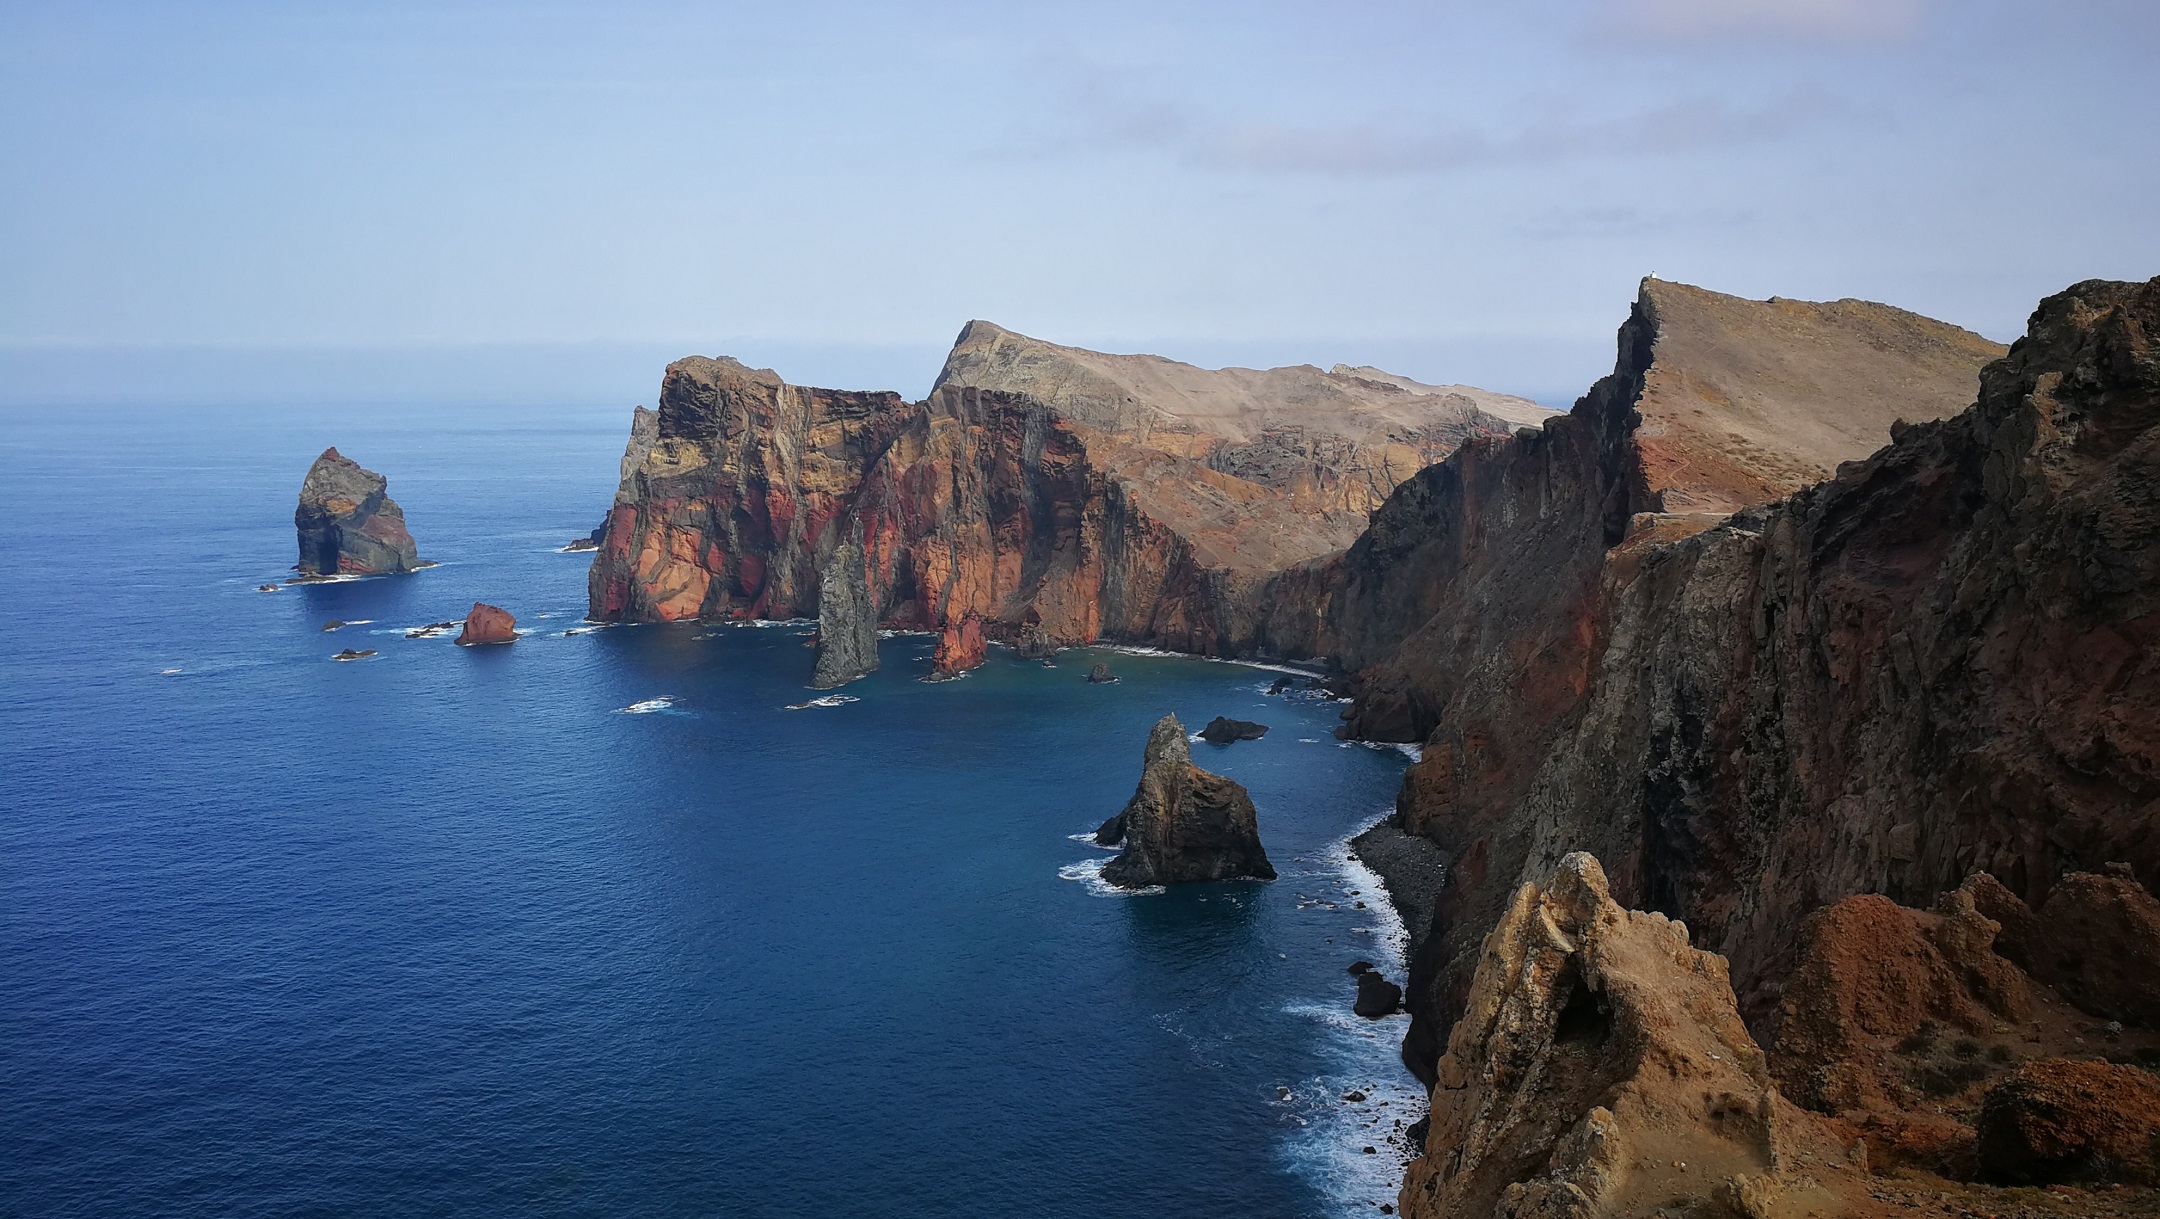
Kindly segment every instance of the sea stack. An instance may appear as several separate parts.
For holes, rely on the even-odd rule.
[[[499,607],[476,602],[464,621],[463,628],[455,642],[462,647],[486,644],[509,644],[516,639],[514,616]]]
[[[824,690],[851,682],[879,668],[876,612],[866,578],[860,525],[837,547],[825,567],[820,579],[818,652],[812,686]]]
[[[959,620],[947,622],[933,658],[932,680],[948,680],[983,663],[986,645],[980,617],[971,610]]]
[[[325,450],[308,469],[295,512],[299,556],[296,569],[304,576],[395,574],[410,572],[422,565],[398,503],[386,496],[387,478],[355,463],[333,447]]]
[[[1242,740],[1255,740],[1263,738],[1269,729],[1267,725],[1251,721],[1236,720],[1221,716],[1217,716],[1197,734],[1203,739],[1214,744],[1228,744]]]
[[[1122,853],[1103,867],[1102,877],[1107,883],[1132,888],[1174,883],[1245,878],[1274,879],[1276,875],[1259,840],[1255,807],[1245,789],[1236,782],[1193,765],[1184,726],[1171,714],[1154,725],[1145,750],[1142,779],[1122,813],[1098,832],[1098,841],[1113,830],[1126,843]]]

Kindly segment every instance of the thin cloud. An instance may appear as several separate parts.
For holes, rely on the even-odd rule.
[[[1199,168],[1230,171],[1350,177],[1425,175],[1488,167],[1595,158],[1679,154],[1764,143],[1837,117],[1843,107],[1819,91],[1799,91],[1751,108],[1708,99],[1682,101],[1616,117],[1542,119],[1506,128],[1487,128],[1404,113],[1351,123],[1321,124],[1215,121],[1168,102],[1135,100],[1095,80],[1077,89],[1065,123],[1007,140],[984,153],[991,160],[1032,160],[1065,155],[1127,151],[1154,151]]]
[[[1900,42],[1916,33],[1925,21],[1930,0],[1621,0],[1595,27],[1601,36],[1626,41],[1697,43],[1742,41],[1859,45]]]

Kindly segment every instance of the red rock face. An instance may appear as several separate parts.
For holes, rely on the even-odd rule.
[[[945,627],[933,659],[933,671],[934,675],[951,676],[980,665],[984,660],[986,648],[981,619],[971,611],[958,622],[949,622]]]
[[[499,607],[476,602],[466,618],[460,634],[455,642],[462,646],[489,644],[506,644],[516,641],[514,616]]]

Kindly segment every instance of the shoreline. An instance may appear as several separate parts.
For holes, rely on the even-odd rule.
[[[1404,966],[1406,972],[1432,929],[1434,911],[1446,877],[1446,858],[1439,847],[1427,839],[1400,829],[1392,812],[1349,838],[1349,854],[1380,880],[1384,896],[1402,924],[1405,933]]]

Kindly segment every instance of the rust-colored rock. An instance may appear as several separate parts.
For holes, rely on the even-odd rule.
[[[946,623],[933,657],[931,678],[935,680],[955,677],[967,670],[980,666],[986,656],[986,644],[981,618],[970,611],[958,621]]]
[[[515,618],[506,611],[496,606],[476,602],[464,620],[463,628],[455,641],[460,646],[491,644],[506,644],[516,641]]]
[[[686,359],[669,366],[657,411],[637,414],[617,496],[589,577],[590,616],[602,620],[804,616],[814,608],[817,578],[849,529],[862,529],[871,597],[890,626],[938,630],[976,614],[989,637],[1014,640],[1035,656],[1059,645],[1115,638],[1215,654],[1262,648],[1274,574],[1347,547],[1394,485],[1468,436],[1502,432],[1511,424],[1478,404],[1543,415],[1536,405],[1478,391],[1375,380],[1368,372],[1203,370],[1150,357],[1114,357],[1061,348],[975,322],[962,336],[928,401],[908,405],[896,395],[801,388],[731,360]]]
[[[1983,1170],[1991,1179],[2010,1184],[2038,1184],[2073,1181],[2160,1184],[2160,1078],[2139,1068],[2102,1062],[2053,1060],[2029,1063],[1988,1092],[1979,1121],[1979,1156]]]
[[[1944,1042],[1957,1034],[1985,1034],[2001,1023],[2020,1024],[2030,1018],[2033,1001],[2024,974],[1992,949],[1998,925],[1977,912],[1968,893],[1949,894],[1939,914],[1905,908],[1877,894],[1849,897],[1811,916],[1802,928],[1798,965],[1786,988],[1770,1062],[1784,1093],[1802,1105],[1827,1113],[1900,1109],[1909,1086],[1908,1056],[1937,1037],[1914,1038],[1925,1030],[1941,1029]]]

